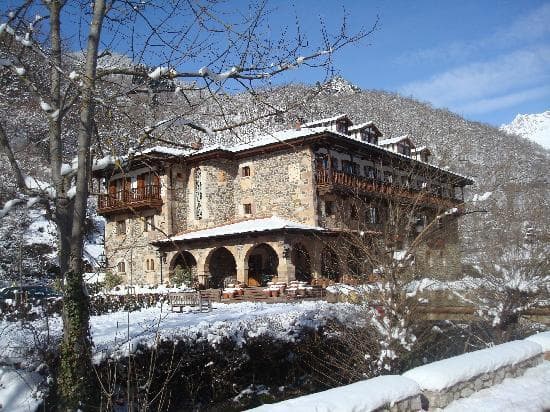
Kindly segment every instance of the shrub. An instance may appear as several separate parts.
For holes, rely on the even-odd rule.
[[[105,289],[110,290],[119,285],[123,283],[123,279],[119,274],[108,271],[105,275],[104,281]]]
[[[185,285],[190,287],[194,285],[196,280],[193,275],[192,270],[188,267],[184,267],[177,265],[174,270],[170,278],[170,282],[174,285]]]

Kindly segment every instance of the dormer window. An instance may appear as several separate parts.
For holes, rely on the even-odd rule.
[[[411,149],[409,145],[404,143],[398,143],[397,146],[397,152],[402,154],[406,156],[410,156],[411,154]]]
[[[348,134],[348,130],[347,123],[342,121],[337,121],[336,124],[336,130],[338,133],[347,134]]]

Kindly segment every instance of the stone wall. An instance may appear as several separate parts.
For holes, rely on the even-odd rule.
[[[187,227],[182,230],[197,230],[218,225],[235,220],[236,214],[234,206],[234,183],[237,173],[238,168],[235,161],[226,159],[214,159],[192,167],[189,171],[190,175],[187,190],[189,194],[188,198]],[[200,172],[202,196],[201,202],[202,216],[199,220],[196,213],[196,203],[197,191],[196,181],[197,175],[196,171],[200,167]]]
[[[313,182],[313,162],[312,153],[309,148],[293,148],[286,151],[261,154],[255,157],[240,161],[239,170],[246,166],[250,167],[250,176],[244,177],[240,172],[235,181],[234,192],[235,210],[240,218],[247,217],[243,212],[243,203],[252,203],[252,216],[270,216],[274,214],[287,219],[306,224],[316,225],[316,207]]]
[[[461,275],[461,243],[458,234],[458,220],[453,217],[444,219],[441,223],[441,227],[437,228],[434,233],[427,236],[427,241],[421,243],[415,252],[415,262],[417,267],[417,271],[424,277],[429,277],[437,279],[454,279]]]
[[[162,226],[160,214],[153,215],[153,212],[146,212],[142,215],[126,214],[107,219],[105,230],[105,252],[108,266],[108,270],[114,273],[118,273],[118,264],[124,261],[125,271],[119,273],[125,280],[126,284],[156,284],[160,282],[160,260],[156,249],[148,243],[162,236],[160,232],[150,228],[146,233],[144,230],[144,216],[153,216],[154,224],[158,224]],[[125,221],[126,230],[125,233],[117,233],[117,222]],[[153,260],[154,270],[147,270],[146,261],[148,258]]]
[[[303,408],[307,406],[310,410],[353,410],[376,411],[438,411],[458,399],[468,397],[476,392],[500,383],[505,379],[522,376],[527,369],[535,367],[543,361],[543,346],[528,340],[524,341],[515,341],[474,352],[468,353],[413,369],[401,376],[391,375],[378,377],[325,391],[269,405],[264,405],[253,410],[260,412],[276,412]],[[482,374],[470,374],[474,370],[483,370]],[[443,387],[437,390],[425,388],[432,386]],[[545,343],[548,337],[541,336]],[[454,384],[446,386],[447,382],[454,382]]]
[[[496,370],[473,377],[441,391],[435,391],[423,390],[423,402],[424,406],[428,406],[430,411],[436,411],[448,405],[452,402],[459,399],[471,396],[473,393],[500,383],[505,379],[518,377],[523,375],[527,369],[537,366],[544,360],[541,354],[516,364],[504,366]]]

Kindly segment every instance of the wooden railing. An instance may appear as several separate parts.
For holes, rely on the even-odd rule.
[[[325,190],[330,190],[334,188],[342,188],[348,190],[366,193],[373,193],[384,196],[405,198],[415,202],[437,204],[446,207],[453,207],[462,202],[462,200],[452,197],[435,195],[425,190],[419,190],[404,186],[395,183],[383,182],[373,178],[369,178],[346,173],[341,171],[332,171],[328,169],[318,169],[316,172],[316,182],[319,188]]]
[[[162,205],[161,194],[161,189],[160,185],[148,185],[140,187],[119,191],[112,193],[100,194],[98,198],[98,213],[102,214],[123,209],[146,207],[159,207]]]

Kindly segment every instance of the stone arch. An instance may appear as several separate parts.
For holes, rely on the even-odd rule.
[[[321,257],[321,273],[322,277],[326,278],[335,282],[340,282],[341,278],[340,267],[338,256],[334,250],[327,246],[322,250]]]
[[[232,253],[224,246],[211,250],[206,259],[205,266],[205,272],[209,273],[208,284],[209,287],[218,288],[224,287],[224,280],[227,278],[236,278],[237,274],[237,268],[236,261]]]
[[[261,243],[250,248],[246,254],[245,259],[245,269],[247,270],[248,278],[247,282],[249,286],[263,286],[274,277],[278,275],[277,269],[279,264],[279,258],[274,248],[270,245],[266,243]]]
[[[173,257],[169,265],[169,274],[170,278],[178,271],[182,270],[189,273],[184,276],[190,278],[184,282],[188,285],[187,286],[191,287],[197,279],[197,262],[193,254],[188,251],[178,251]]]
[[[368,279],[372,274],[373,269],[370,258],[367,253],[359,247],[355,246],[350,246],[347,257],[348,275],[357,280],[360,279]]]
[[[197,269],[197,261],[193,255],[193,254],[188,251],[178,251],[173,257],[170,263],[169,268],[170,272],[174,271],[177,266],[179,266],[185,269],[189,269],[196,273]]]
[[[304,245],[300,243],[297,243],[293,245],[291,253],[291,261],[295,269],[295,279],[300,281],[311,282],[312,278],[312,267],[310,254]]]

